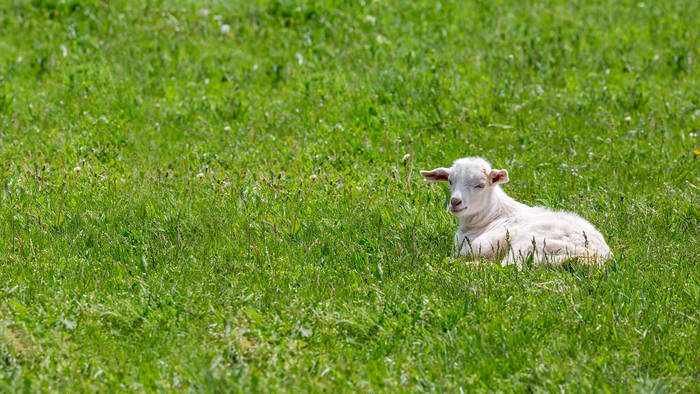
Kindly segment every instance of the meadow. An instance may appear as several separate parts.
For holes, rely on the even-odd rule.
[[[7,0],[0,3],[0,391],[197,391],[340,391],[695,392],[700,390],[700,156],[699,1],[429,1]],[[469,266],[451,255],[456,220],[445,211],[447,187],[423,181],[418,172],[476,154],[511,173],[504,191],[524,203],[574,211],[591,221],[605,236],[615,256],[602,269],[569,262],[560,268]]]

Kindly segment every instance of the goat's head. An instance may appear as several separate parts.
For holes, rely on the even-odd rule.
[[[451,194],[448,210],[455,216],[467,216],[472,215],[485,208],[489,201],[488,197],[494,186],[508,182],[508,171],[491,169],[490,164],[480,157],[469,157],[456,160],[450,168],[437,168],[433,170],[420,172],[425,179],[433,181],[448,181]]]

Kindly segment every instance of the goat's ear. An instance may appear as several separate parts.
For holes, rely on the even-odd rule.
[[[498,185],[496,184],[507,183],[509,180],[509,178],[507,170],[503,169],[501,170],[492,170],[489,174],[489,180],[492,185]]]
[[[426,180],[437,181],[447,181],[450,173],[450,168],[437,168],[430,171],[420,171],[420,173]]]

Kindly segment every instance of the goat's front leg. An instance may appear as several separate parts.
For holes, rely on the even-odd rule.
[[[471,240],[462,231],[458,231],[455,235],[455,257],[468,257],[476,261],[481,257],[492,261],[496,256],[505,252],[507,247],[505,234],[495,233],[489,233],[483,234]]]

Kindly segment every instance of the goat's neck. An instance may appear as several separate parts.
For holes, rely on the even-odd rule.
[[[486,228],[491,222],[512,216],[517,209],[524,206],[509,196],[498,186],[494,186],[491,190],[488,191],[484,201],[484,208],[472,215],[460,217],[459,229],[466,232]]]

